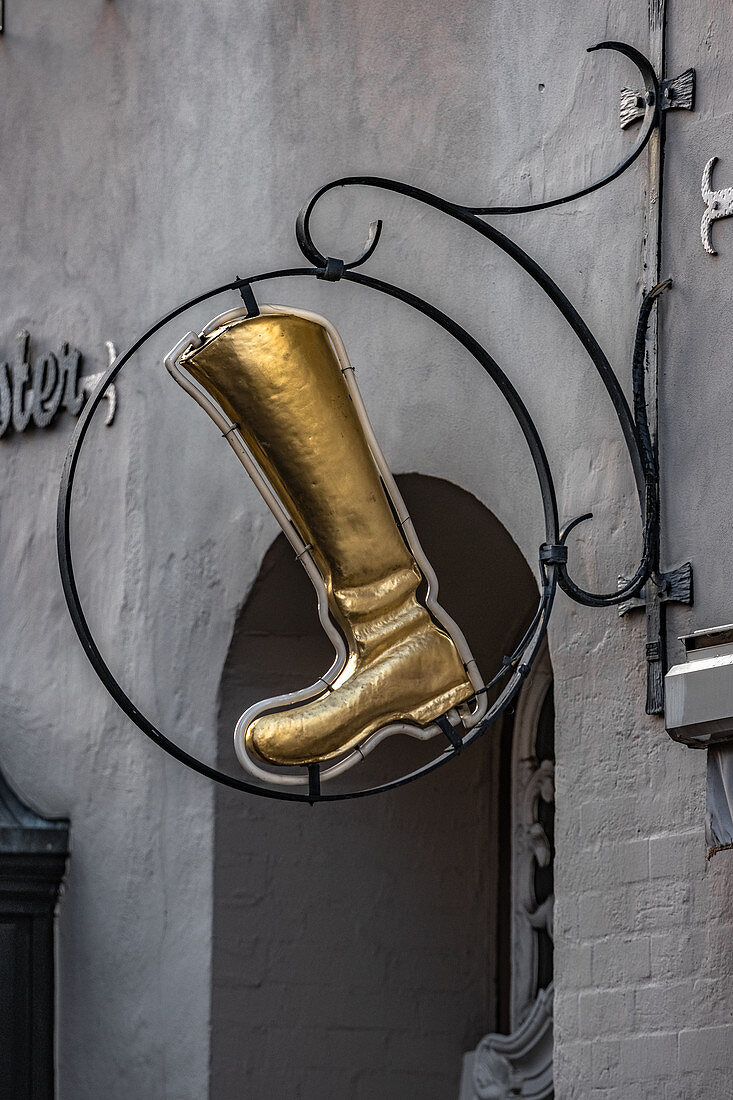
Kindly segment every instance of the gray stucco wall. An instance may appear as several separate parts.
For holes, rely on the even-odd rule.
[[[583,53],[586,46],[609,36],[647,47],[647,4],[496,4],[279,2],[104,0],[7,0],[7,33],[0,43],[2,198],[0,205],[0,352],[11,355],[15,331],[28,327],[39,353],[71,340],[101,369],[105,339],[123,347],[173,303],[233,275],[298,261],[291,224],[305,196],[327,179],[356,170],[395,175],[467,203],[550,196],[614,163],[631,139],[616,128],[617,90],[633,76],[625,62]],[[45,811],[71,814],[74,850],[60,921],[60,1100],[138,1097],[201,1100],[209,1077],[214,791],[142,741],[95,682],[71,630],[61,599],[52,544],[56,485],[72,424],[63,416],[56,427],[0,443],[2,762],[12,781]],[[730,859],[703,863],[704,754],[683,750],[643,713],[643,625],[559,600],[551,636],[558,713],[557,1018],[558,1096],[721,1098],[729,1032],[695,1030],[730,1027]],[[217,693],[236,617],[276,531],[263,506],[209,423],[165,375],[160,358],[185,330],[209,318],[216,305],[161,334],[120,381],[118,421],[95,431],[73,520],[85,601],[115,670],[160,724],[210,760],[216,752]],[[720,155],[719,179],[729,183],[732,36],[725,7],[670,4],[670,72],[698,67],[698,111],[669,120],[664,250],[676,287],[664,307],[661,433],[665,502],[665,564],[694,559],[697,605],[671,616],[670,634],[731,620],[729,320],[726,306],[733,252],[732,226],[716,226],[720,258],[708,259],[699,244],[699,176],[709,155]],[[333,253],[357,251],[372,217],[385,218],[385,236],[369,268],[441,304],[483,340],[524,394],[555,466],[562,517],[593,509],[596,518],[572,540],[576,573],[605,588],[632,565],[640,536],[630,473],[602,386],[560,320],[507,261],[436,215],[379,193],[332,199],[317,237]],[[443,477],[473,493],[499,518],[533,566],[541,537],[539,501],[520,434],[472,362],[426,322],[353,286],[328,286],[272,286],[269,299],[319,309],[339,326],[355,363],[374,424],[393,468]],[[512,219],[510,231],[554,275],[590,323],[628,388],[631,339],[639,299],[644,160],[611,188],[553,213]]]

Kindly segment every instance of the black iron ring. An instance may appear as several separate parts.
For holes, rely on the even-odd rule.
[[[63,591],[75,630],[93,669],[113,699],[141,731],[167,753],[197,773],[232,789],[284,801],[310,803],[363,797],[399,788],[437,769],[458,755],[454,746],[407,775],[370,788],[334,794],[321,794],[317,775],[311,777],[308,794],[260,786],[221,771],[196,758],[160,731],[139,709],[122,688],[102,656],[84,614],[74,574],[70,537],[70,513],[74,481],[83,444],[94,414],[111,383],[138,350],[160,329],[194,306],[226,292],[249,288],[254,283],[289,277],[318,276],[323,269],[288,269],[273,270],[247,279],[238,279],[199,295],[167,313],[132,344],[130,348],[111,365],[81,413],[64,464],[57,507],[57,548]],[[540,484],[545,517],[546,541],[554,544],[559,537],[556,498],[550,470],[538,432],[516,390],[488,352],[456,322],[419,297],[390,284],[346,270],[343,277],[402,301],[438,324],[468,350],[499,387],[519,423],[527,440]],[[504,665],[484,690],[495,685],[511,669],[512,677],[486,715],[461,743],[464,749],[486,732],[514,699],[545,638],[557,585],[556,569],[540,564],[543,582],[538,611],[508,666]],[[524,657],[523,665],[517,667],[520,657]]]

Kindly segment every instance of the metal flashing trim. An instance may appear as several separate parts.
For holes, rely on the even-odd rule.
[[[693,747],[703,747],[733,740],[733,624],[701,629],[681,637],[685,650],[685,661],[672,667],[666,675],[666,696],[665,719],[666,728],[673,738]]]
[[[702,650],[714,646],[719,646],[733,643],[733,624],[719,626],[721,627],[700,629],[689,634],[680,636],[679,640],[683,642],[686,651]]]

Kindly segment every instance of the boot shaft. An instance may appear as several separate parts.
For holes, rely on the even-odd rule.
[[[399,493],[372,431],[340,337],[330,324],[314,315],[267,306],[254,318],[235,310],[211,323],[201,338],[189,333],[165,361],[174,378],[206,409],[225,434],[302,560],[317,592],[320,618],[338,653],[333,667],[310,688],[256,704],[242,715],[235,730],[235,750],[244,767],[262,780],[274,777],[262,765],[283,769],[335,760],[322,778],[349,768],[384,737],[398,732],[423,737],[439,732],[433,721],[471,697],[481,682],[463,635],[438,604],[436,578],[419,544]],[[484,703],[476,702],[460,714],[468,729],[483,714]],[[427,578],[424,601],[416,596],[422,579]],[[303,783],[303,776],[289,776],[282,782]]]
[[[422,577],[396,523],[328,334],[320,324],[295,315],[264,315],[238,322],[214,333],[203,346],[180,360],[183,366],[214,399],[237,426],[242,438],[289,514],[323,576],[332,609],[342,627],[348,624],[357,636],[361,620],[373,622],[375,615],[405,601],[416,589]]]

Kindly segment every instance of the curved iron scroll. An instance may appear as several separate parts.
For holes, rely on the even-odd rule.
[[[346,176],[330,182],[319,188],[301,210],[296,221],[296,239],[303,255],[314,265],[320,278],[333,282],[345,276],[355,280],[354,269],[362,265],[373,253],[379,241],[383,226],[382,220],[372,221],[364,251],[350,263],[326,255],[316,247],[311,231],[311,219],[317,203],[333,189],[350,186],[367,186],[403,195],[435,209],[473,229],[512,258],[547,295],[578,337],[593,363],[614,406],[629,453],[639,498],[643,529],[643,548],[640,564],[632,577],[621,588],[609,593],[592,593],[575,583],[568,573],[566,543],[569,534],[580,523],[593,517],[591,512],[576,518],[564,527],[556,545],[550,545],[543,559],[557,565],[558,585],[575,601],[590,606],[611,606],[639,593],[646,582],[659,572],[659,482],[657,460],[647,420],[643,364],[644,344],[651,308],[659,293],[671,285],[670,279],[651,289],[642,301],[637,327],[633,366],[634,409],[633,415],[614,370],[589,327],[549,274],[510,238],[483,220],[482,216],[517,214],[543,210],[572,201],[610,184],[632,165],[646,146],[661,117],[659,81],[649,60],[633,47],[623,43],[607,41],[590,48],[589,52],[605,49],[622,53],[636,63],[646,87],[646,106],[643,127],[632,150],[615,168],[590,185],[564,196],[544,202],[521,206],[470,207],[457,204],[407,183],[378,176]]]

